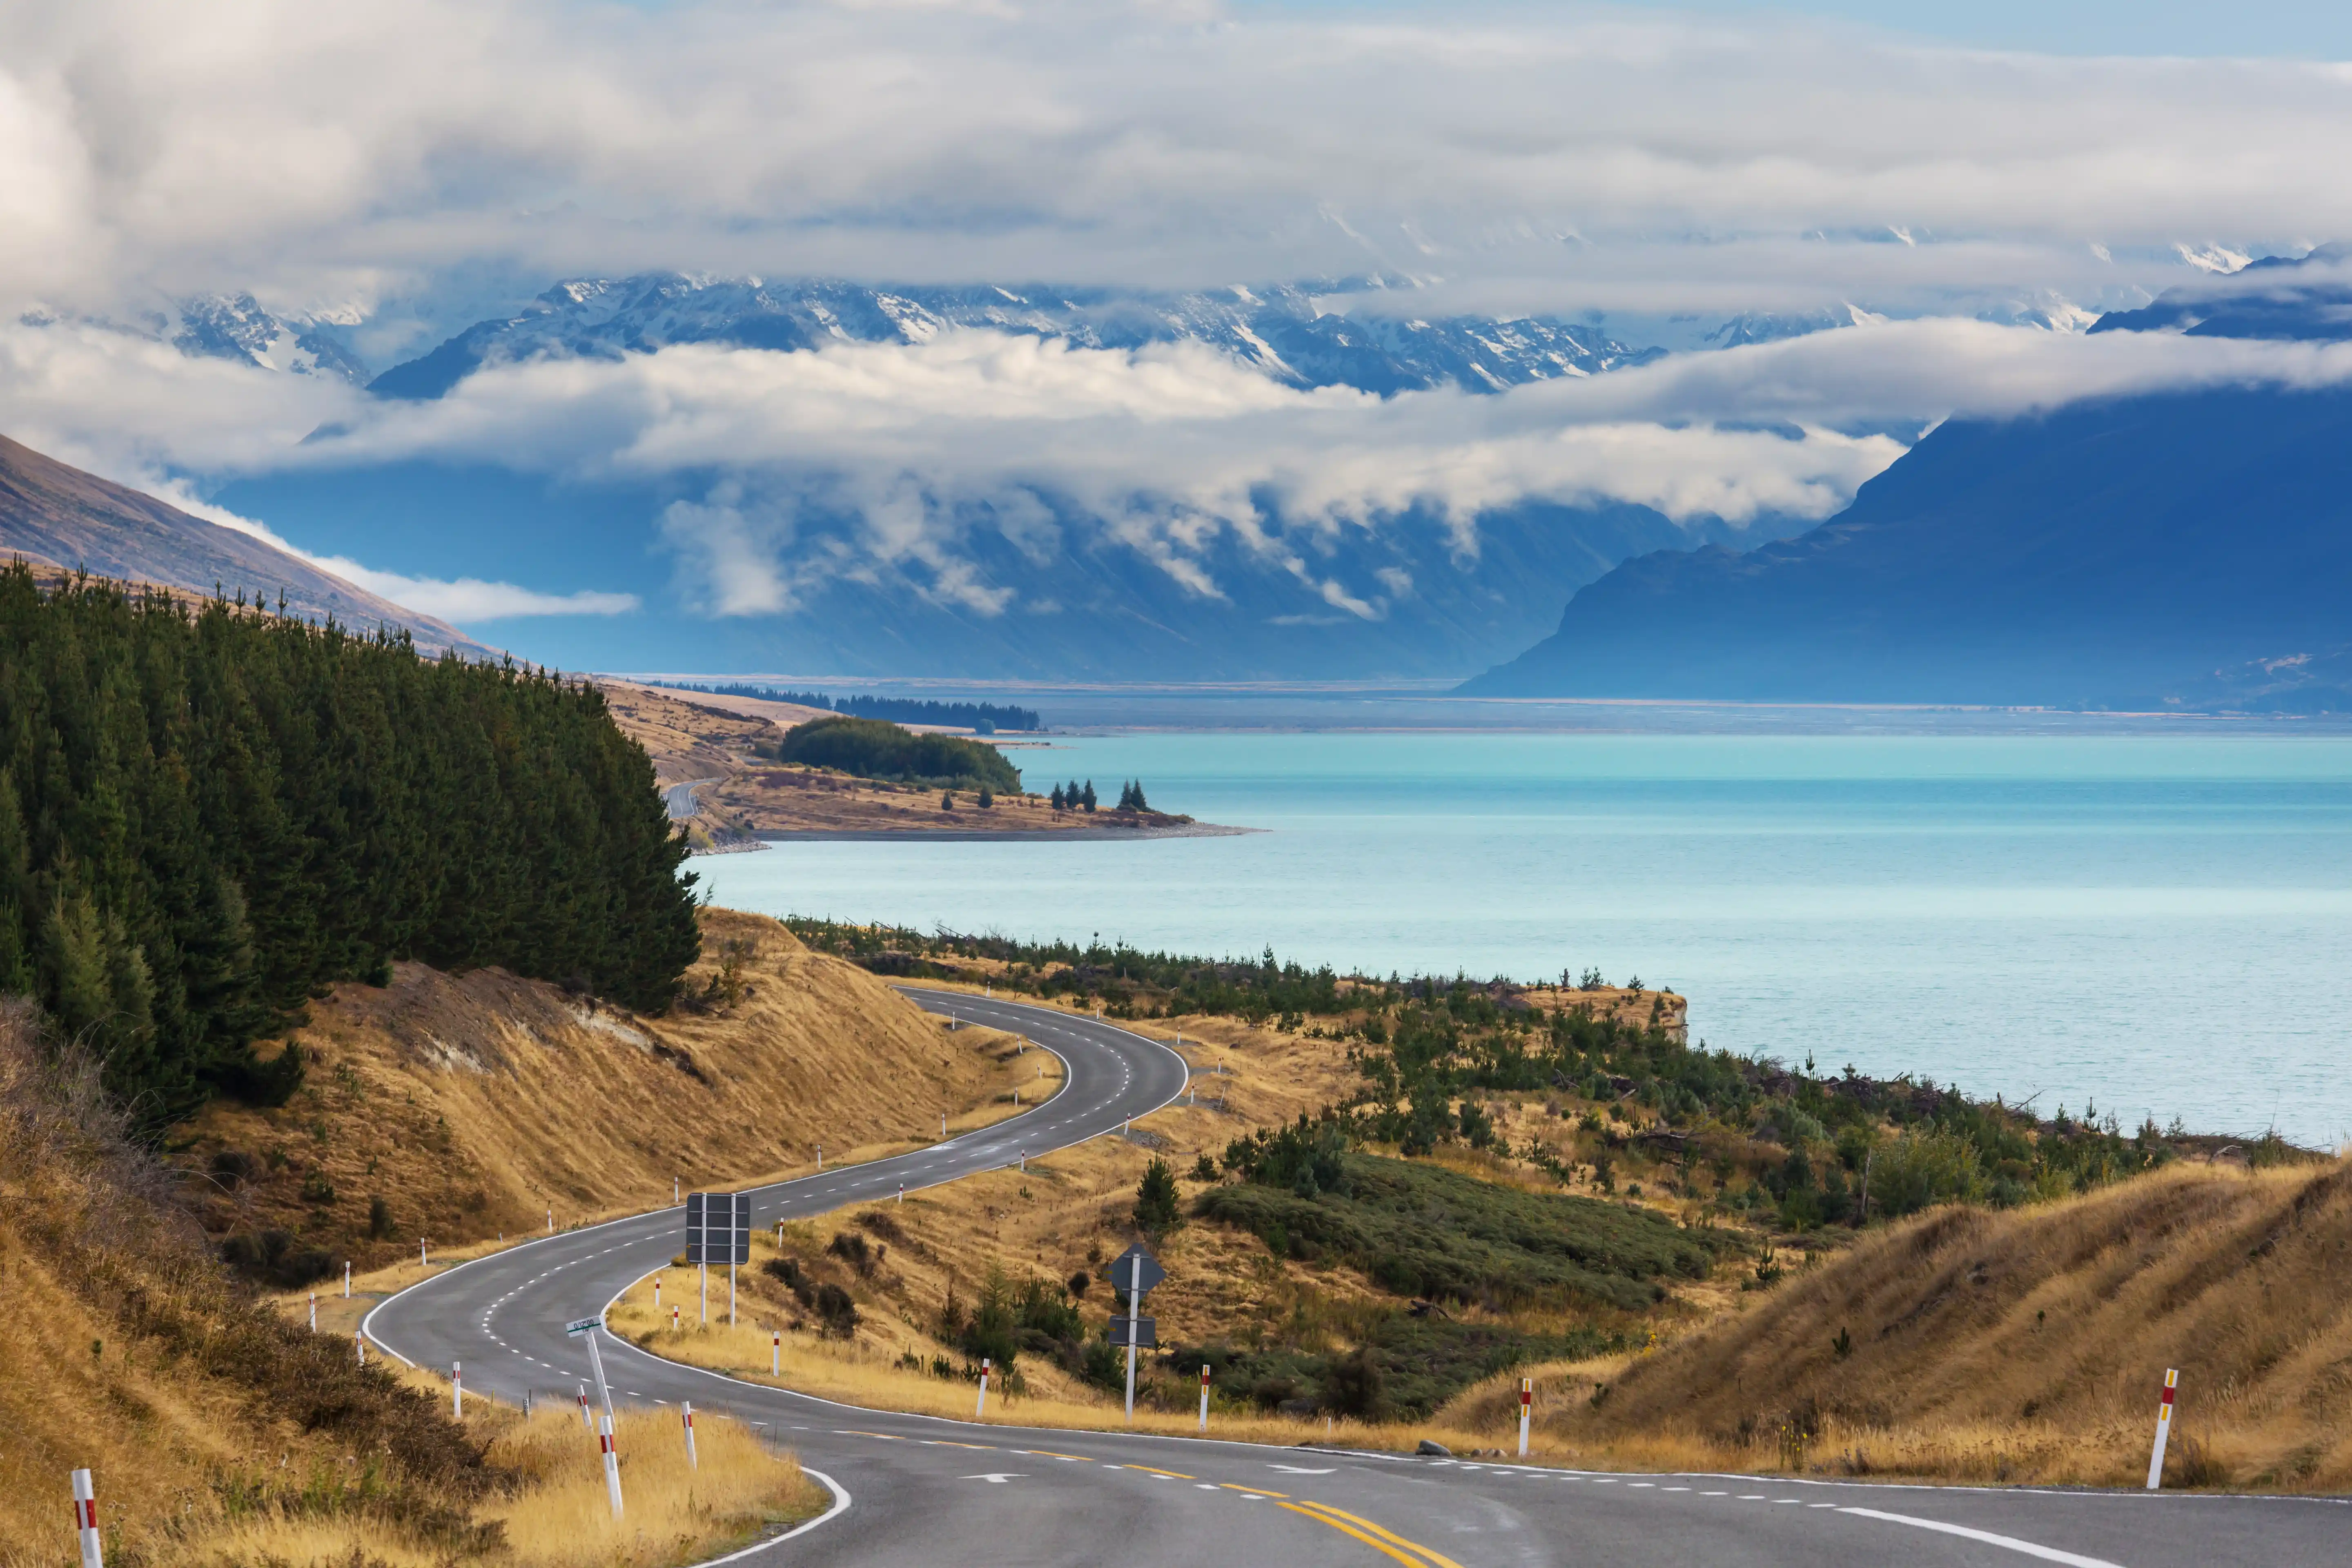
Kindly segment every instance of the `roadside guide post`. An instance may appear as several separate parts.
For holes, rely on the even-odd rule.
[[[2167,1369],[2162,1393],[2158,1423],[2147,1483],[2147,1489],[2160,1489],[2163,1464],[2174,1407],[2178,1373],[2177,1369]]]
[[[1531,1415],[1532,1378],[1522,1378],[1520,1388],[1520,1415],[1518,1443],[1518,1458],[1527,1458],[1529,1449],[1529,1432]]]
[[[781,1330],[776,1330],[772,1331],[772,1375],[781,1377]]]
[[[1139,1316],[1140,1297],[1166,1279],[1164,1270],[1139,1244],[1131,1247],[1112,1263],[1108,1272],[1115,1287],[1123,1275],[1127,1281],[1128,1310],[1124,1321],[1115,1319],[1111,1324],[1113,1346],[1126,1346],[1126,1420],[1132,1421],[1138,1348],[1157,1343],[1155,1320]]]
[[[1201,1393],[1199,1420],[1199,1430],[1205,1435],[1207,1428],[1211,1369],[1207,1363],[1203,1363],[1201,1370]]]
[[[602,1418],[600,1443],[611,1510],[616,1521],[623,1516],[623,1502],[614,1435],[614,1418],[608,1414]]]
[[[71,1480],[74,1497],[74,1509],[83,1568],[103,1568],[101,1547],[91,1473],[87,1468],[72,1470]]]
[[[991,1359],[984,1356],[979,1384],[979,1392],[975,1410],[975,1420],[981,1419],[984,1414],[985,1400],[992,1364]]]
[[[593,1424],[586,1383],[578,1384],[578,1407],[583,1420],[583,1429],[593,1433]]]
[[[685,1444],[690,1468],[698,1468],[692,1406],[690,1401],[681,1403]]]
[[[463,1415],[462,1370],[460,1362],[453,1361],[451,1367],[451,1376],[453,1405],[453,1418],[462,1420]]]

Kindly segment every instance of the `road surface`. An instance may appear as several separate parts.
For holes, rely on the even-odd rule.
[[[837,1568],[925,1568],[1118,1564],[1121,1568],[1382,1568],[1611,1565],[1614,1568],[1873,1568],[1884,1564],[2210,1568],[2221,1564],[2341,1564],[2352,1560],[2352,1504],[2338,1500],[1823,1483],[1736,1475],[1630,1475],[1210,1441],[983,1426],[857,1409],[667,1363],[608,1335],[600,1340],[616,1400],[698,1405],[760,1424],[851,1500],[832,1518],[747,1560]],[[518,1403],[528,1390],[569,1400],[588,1372],[585,1347],[562,1333],[683,1248],[683,1210],[673,1208],[551,1237],[454,1268],[378,1306],[364,1324],[370,1339],[415,1363],[442,1368],[459,1359],[468,1388]],[[1028,1035],[1067,1062],[1066,1086],[1036,1110],[905,1156],[755,1190],[755,1224],[816,1215],[949,1180],[1108,1132],[1180,1095],[1188,1069],[1169,1048],[1114,1026],[1026,1005],[902,987],[926,1009]]]
[[[698,809],[694,793],[699,787],[722,782],[719,778],[714,777],[685,782],[670,786],[664,792],[665,807],[670,821],[682,821],[695,815]]]

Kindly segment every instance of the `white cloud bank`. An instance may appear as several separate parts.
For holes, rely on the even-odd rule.
[[[257,287],[285,309],[372,301],[455,268],[507,266],[521,276],[653,267],[912,279],[1211,285],[1384,268],[1444,285],[1489,309],[1723,309],[1968,288],[2109,288],[2254,244],[2352,232],[2352,68],[2314,62],[2050,58],[1952,47],[1823,24],[1580,6],[1285,12],[1158,0],[612,5],[536,0],[84,1],[0,10],[0,294],[109,307],[134,290]]]

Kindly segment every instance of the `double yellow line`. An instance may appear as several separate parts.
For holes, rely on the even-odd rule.
[[[1432,1548],[1409,1541],[1368,1520],[1329,1505],[1302,1500],[1279,1501],[1277,1505],[1363,1542],[1406,1568],[1462,1568],[1458,1563]]]

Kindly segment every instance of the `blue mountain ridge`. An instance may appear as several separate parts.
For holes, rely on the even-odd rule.
[[[1632,557],[1574,595],[1551,637],[1459,688],[1464,694],[1811,702],[1973,703],[2139,710],[2352,711],[2352,391],[2245,388],[2109,398],[2010,420],[1953,419],[1931,432],[1821,527],[1740,555],[1715,545]],[[2332,341],[2352,337],[2352,281],[2334,247],[2170,291],[2145,309],[2106,316],[2093,329]]]
[[[1276,497],[1262,498],[1265,527],[1304,563],[1293,572],[1226,535],[1200,560],[1218,592],[1201,595],[1054,496],[1032,496],[1054,538],[1038,549],[1035,515],[1009,525],[985,505],[960,511],[956,554],[981,590],[1015,589],[1002,613],[983,614],[923,562],[865,560],[856,521],[809,495],[786,494],[793,560],[857,561],[857,568],[796,582],[789,607],[760,615],[712,616],[697,607],[692,582],[664,583],[656,522],[672,501],[702,502],[730,477],[716,471],[569,484],[478,467],[408,462],[310,469],[227,482],[211,499],[318,550],[419,575],[497,575],[552,592],[628,584],[648,601],[639,615],[609,618],[560,616],[499,622],[497,637],[528,657],[572,668],[730,668],[849,675],[952,673],[975,678],[1130,679],[1455,678],[1526,646],[1551,625],[1559,600],[1627,555],[1701,541],[1769,537],[1786,526],[1677,523],[1645,507],[1522,505],[1480,517],[1477,550],[1466,553],[1444,519],[1412,513],[1337,531],[1284,518]],[[1484,393],[1550,377],[1600,374],[1658,357],[1586,325],[1556,321],[1342,313],[1324,308],[1321,284],[1160,295],[1027,287],[885,287],[840,281],[704,278],[665,272],[561,282],[509,315],[479,321],[367,384],[383,398],[436,399],[483,367],[544,357],[616,358],[686,342],[796,351],[840,342],[915,343],[953,328],[984,328],[1115,350],[1187,341],[1209,344],[1287,385],[1347,385],[1382,395],[1449,384]],[[1373,608],[1362,616],[1327,602],[1326,580]],[[1360,297],[1381,280],[1356,278],[1328,286]]]

